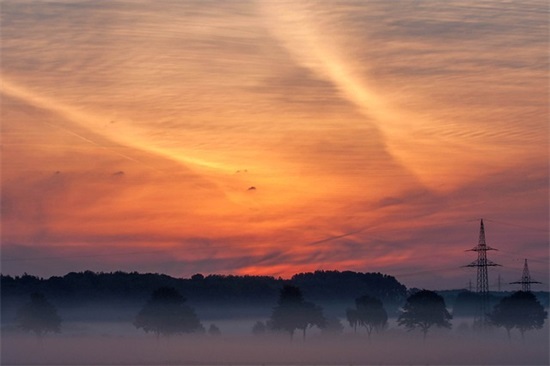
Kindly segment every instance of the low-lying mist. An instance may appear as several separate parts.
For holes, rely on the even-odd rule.
[[[159,337],[139,331],[127,322],[66,322],[60,334],[50,334],[40,339],[5,326],[2,332],[1,365],[110,365],[114,364],[135,365],[421,365],[549,365],[548,345],[549,337],[548,324],[541,330],[527,332],[523,341],[519,333],[513,333],[510,340],[503,329],[491,329],[483,333],[474,332],[471,327],[471,319],[455,319],[453,330],[431,329],[425,341],[419,331],[408,332],[397,326],[392,318],[388,329],[369,338],[364,329],[355,332],[347,325],[341,334],[324,333],[315,328],[309,330],[305,342],[299,332],[291,343],[288,333],[269,333],[254,335],[251,331],[255,319],[217,319],[203,321],[205,328],[214,323],[221,331],[221,335],[212,335],[208,333],[179,335],[167,337]]]

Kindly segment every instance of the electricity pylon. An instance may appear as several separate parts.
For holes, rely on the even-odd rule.
[[[535,281],[531,279],[529,271],[527,259],[525,259],[524,264],[523,273],[521,279],[518,281],[512,282],[509,284],[521,284],[522,286],[522,291],[530,292],[531,290],[530,285],[533,284],[539,284],[542,282]]]
[[[487,259],[487,250],[497,250],[486,245],[485,234],[483,219],[481,219],[480,226],[480,230],[478,244],[477,246],[467,251],[474,251],[478,253],[478,256],[477,260],[464,267],[477,267],[477,279],[476,290],[479,296],[479,306],[477,319],[476,323],[483,327],[487,324],[487,313],[489,309],[489,290],[488,271],[488,267],[493,266],[501,266]]]

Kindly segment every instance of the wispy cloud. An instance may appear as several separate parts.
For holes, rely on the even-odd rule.
[[[50,2],[8,0],[2,2],[2,250],[25,257],[35,248],[39,257],[50,248],[64,258],[39,265],[44,274],[87,265],[104,270],[122,268],[188,275],[190,271],[289,275],[297,271],[333,268],[411,273],[437,258],[435,269],[463,263],[462,251],[475,243],[477,218],[493,219],[495,246],[530,257],[547,256],[548,234],[548,11],[545,2],[474,2],[343,1],[335,2],[218,1]],[[91,253],[94,244],[99,252],[168,249],[152,256],[131,255],[126,258],[76,258]],[[5,265],[13,271],[29,271],[22,261]],[[464,274],[451,272],[445,274],[463,284]],[[547,266],[533,264],[533,270],[548,273]]]
[[[453,174],[457,168],[479,177],[492,168],[490,162],[500,161],[510,144],[545,144],[547,88],[540,82],[540,78],[548,79],[544,71],[547,64],[543,43],[545,8],[535,5],[527,17],[533,18],[532,26],[517,28],[526,15],[523,8],[510,5],[506,8],[483,8],[482,12],[471,4],[374,2],[370,3],[347,2],[336,8],[328,4],[267,2],[264,13],[273,31],[298,62],[333,84],[344,98],[352,102],[366,117],[365,123],[370,123],[380,130],[391,154],[433,189],[442,189],[442,181],[451,186],[458,184]],[[527,127],[520,122],[522,113],[528,113],[531,117]],[[543,154],[545,150],[534,147],[527,153],[531,156]],[[533,117],[534,103],[539,112]],[[510,54],[510,46],[517,51]],[[516,156],[509,156],[517,162]]]

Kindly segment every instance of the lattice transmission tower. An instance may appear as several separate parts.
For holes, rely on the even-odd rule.
[[[487,324],[487,314],[489,310],[489,290],[488,267],[497,266],[501,266],[487,259],[487,251],[497,250],[486,245],[486,243],[483,219],[481,219],[480,226],[479,238],[477,246],[466,251],[474,251],[478,253],[478,259],[464,267],[477,267],[477,279],[476,290],[479,296],[479,305],[476,323],[483,327]]]
[[[523,272],[521,279],[519,281],[511,282],[509,283],[512,284],[521,284],[522,288],[522,291],[530,292],[531,290],[530,284],[541,284],[541,282],[535,281],[531,279],[528,266],[528,262],[525,258]]]

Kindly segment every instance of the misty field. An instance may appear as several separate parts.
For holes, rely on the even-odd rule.
[[[503,329],[493,329],[484,334],[473,333],[467,319],[456,319],[452,330],[433,329],[425,342],[419,332],[407,332],[397,327],[393,321],[385,332],[373,335],[370,341],[364,330],[356,333],[347,326],[342,334],[334,335],[322,333],[315,329],[311,330],[305,342],[298,336],[292,343],[286,334],[266,334],[255,337],[250,330],[254,321],[248,319],[240,321],[216,319],[215,323],[221,330],[221,336],[212,336],[207,333],[157,338],[136,330],[131,324],[112,322],[65,323],[63,333],[46,336],[41,340],[15,330],[3,329],[1,365],[109,365],[113,364],[134,365],[418,365],[477,365],[481,364],[504,365],[547,365],[549,361],[548,347],[549,331],[547,323],[542,330],[527,332],[524,341],[517,332],[510,341]],[[206,321],[205,325],[213,323]]]

